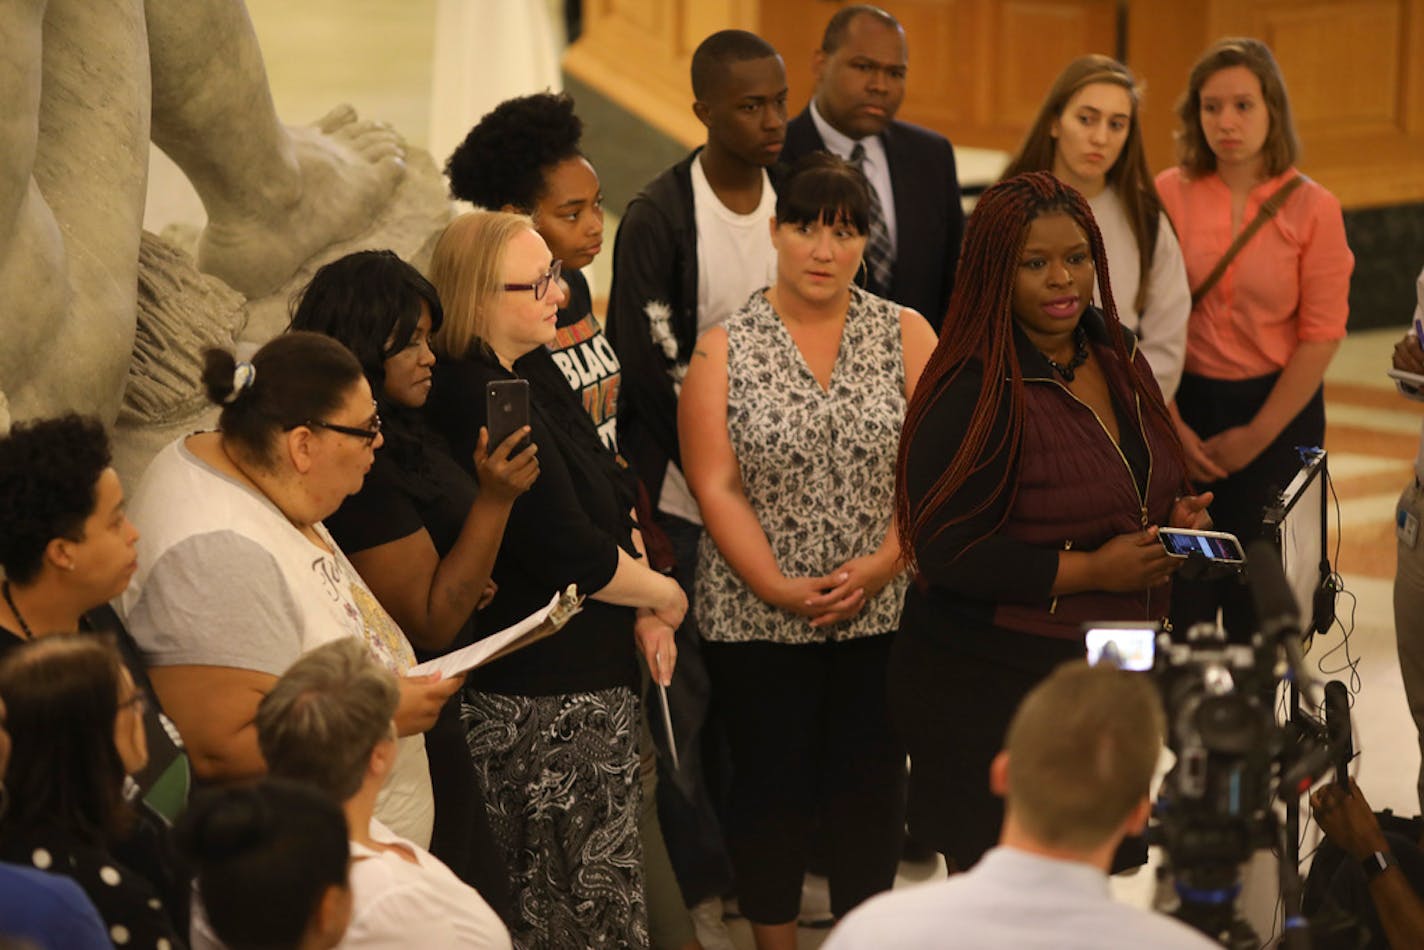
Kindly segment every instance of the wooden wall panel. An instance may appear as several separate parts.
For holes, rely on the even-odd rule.
[[[1149,81],[1148,106],[1143,125],[1153,169],[1172,163],[1171,133],[1176,127],[1175,117],[1161,107],[1173,105],[1185,86],[1189,68],[1203,49],[1223,35],[1255,36],[1272,47],[1286,80],[1303,149],[1300,168],[1336,193],[1346,207],[1362,207],[1424,200],[1424,0],[1212,0],[1201,5],[1181,4],[1168,12],[1155,0],[1129,0],[1129,63]]]
[[[691,111],[690,57],[697,44],[708,34],[722,28],[757,29],[758,0],[598,0],[585,6],[583,35],[565,54],[564,69],[623,107],[682,143],[692,145],[702,141],[706,133]]]
[[[1116,0],[886,0],[880,5],[903,23],[909,45],[909,80],[900,118],[942,131],[954,141],[974,146],[1014,150],[1045,91],[1064,64],[1085,51],[1115,52],[1116,46]],[[778,48],[787,64],[793,112],[803,107],[811,93],[810,59],[827,21],[840,4],[831,0],[768,0],[761,9],[762,34]]]
[[[1269,44],[1287,75],[1292,107],[1299,132],[1322,135],[1402,132],[1401,35],[1403,5],[1396,0],[1352,3],[1346,16],[1326,5],[1295,9],[1267,8],[1258,12],[1253,33]]]
[[[1041,0],[1007,0],[994,4],[987,21],[985,74],[990,98],[986,112],[978,117],[978,128],[965,128],[959,138],[970,137],[1009,151],[1016,150],[1026,130],[1038,112],[1044,95],[1063,67],[1078,56],[1091,52],[1115,55],[1117,42],[1116,3],[1099,0],[1082,0],[1070,3]]]
[[[1068,61],[1084,52],[1124,53],[1146,86],[1142,123],[1151,168],[1160,169],[1173,163],[1174,108],[1192,63],[1207,45],[1224,35],[1254,35],[1272,45],[1285,74],[1304,147],[1301,168],[1333,190],[1348,208],[1424,200],[1424,0],[1120,0],[886,0],[881,4],[905,24],[910,46],[910,79],[901,117],[942,131],[959,145],[1015,150],[1053,78]],[[705,131],[691,114],[687,72],[692,50],[708,32],[734,26],[759,32],[780,50],[787,64],[791,112],[802,109],[811,93],[810,61],[825,24],[842,0],[591,0],[585,6],[585,36],[569,50],[565,65],[571,73],[688,146],[702,140]],[[1119,37],[1119,12],[1127,25],[1126,37]]]
[[[971,120],[974,99],[962,93],[974,87],[973,60],[963,53],[965,32],[972,28],[976,14],[975,4],[966,0],[923,0],[896,4],[893,13],[905,28],[909,47],[909,69],[905,98],[901,113],[904,119],[935,128],[943,128]]]

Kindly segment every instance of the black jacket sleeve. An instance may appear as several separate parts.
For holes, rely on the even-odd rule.
[[[992,533],[1009,508],[1010,486],[1015,475],[1005,450],[983,459],[961,488],[913,538],[920,575],[929,583],[965,598],[1012,603],[1041,603],[1048,598],[1057,573],[1058,552]],[[919,506],[964,440],[979,391],[982,374],[974,368],[964,370],[940,391],[915,433],[909,452],[906,476],[912,511]],[[1008,406],[1001,406],[986,444],[992,453],[1009,426]],[[977,512],[973,511],[1000,485],[1006,486],[994,503]]]
[[[614,268],[609,300],[607,333],[622,366],[619,412],[620,444],[625,430],[635,426],[642,428],[667,458],[680,465],[680,451],[677,431],[677,397],[671,373],[679,358],[674,332],[675,310],[680,304],[682,278],[676,234],[666,215],[652,201],[640,196],[630,203],[619,226],[614,249]],[[653,473],[643,473],[645,480]]]

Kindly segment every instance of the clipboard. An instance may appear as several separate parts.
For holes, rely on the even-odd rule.
[[[546,606],[513,625],[460,649],[417,665],[406,672],[405,676],[421,676],[438,673],[445,677],[454,676],[488,664],[550,636],[562,629],[573,616],[580,612],[583,599],[573,584],[561,592],[555,594]]]

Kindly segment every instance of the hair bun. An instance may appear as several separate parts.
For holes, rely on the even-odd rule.
[[[248,360],[236,363],[233,373],[231,392],[221,400],[226,405],[234,402],[241,397],[243,393],[254,384],[256,376],[256,370],[254,364]]]
[[[265,802],[251,789],[231,789],[216,798],[208,799],[206,808],[194,810],[187,825],[184,845],[192,855],[206,861],[225,861],[250,850],[261,843],[268,834],[271,818]]]

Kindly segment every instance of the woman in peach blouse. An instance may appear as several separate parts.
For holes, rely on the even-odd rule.
[[[1283,79],[1269,48],[1255,39],[1233,38],[1216,42],[1195,64],[1179,107],[1179,165],[1157,176],[1157,189],[1179,236],[1194,300],[1189,322],[1185,371],[1176,401],[1178,424],[1192,479],[1216,492],[1212,512],[1216,528],[1236,534],[1245,543],[1257,535],[1272,492],[1286,485],[1300,464],[1297,446],[1321,446],[1324,438],[1323,373],[1346,331],[1349,280],[1355,258],[1347,246],[1339,200],[1295,169],[1299,148]],[[1244,587],[1228,581],[1215,588],[1180,580],[1174,587],[1173,621],[1179,626],[1213,618],[1220,605],[1228,632],[1243,638],[1255,630],[1255,619]],[[1274,202],[1280,208],[1251,236],[1217,280],[1200,291],[1239,233],[1261,212],[1262,205],[1289,185]]]

